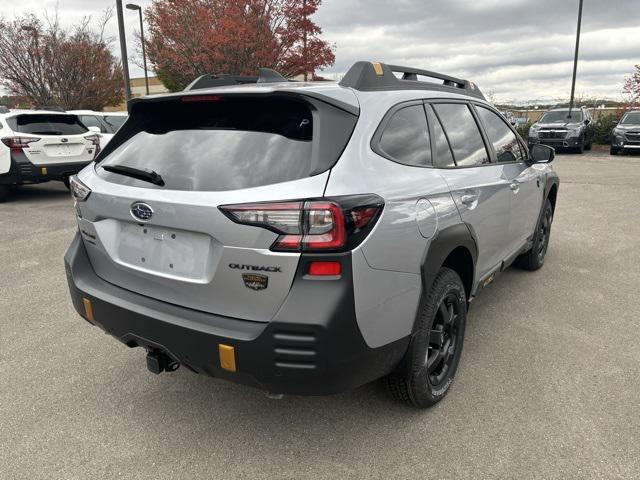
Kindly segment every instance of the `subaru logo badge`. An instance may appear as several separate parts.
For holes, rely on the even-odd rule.
[[[132,216],[137,220],[144,221],[148,221],[153,215],[153,210],[150,206],[145,203],[141,202],[136,202],[131,205],[130,210]]]

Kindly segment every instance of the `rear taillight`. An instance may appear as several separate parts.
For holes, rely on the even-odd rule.
[[[332,252],[352,249],[364,238],[374,225],[384,205],[382,199],[374,195],[356,195],[358,196],[340,197],[327,199],[233,205],[221,206],[220,210],[233,221],[240,224],[257,226],[271,230],[280,235],[270,248],[274,251],[317,251]]]
[[[75,175],[69,178],[69,188],[73,199],[79,202],[83,202],[87,200],[92,190],[83,183]]]
[[[15,150],[21,150],[28,147],[30,143],[36,142],[40,140],[40,138],[34,137],[22,137],[16,136],[14,137],[5,137],[1,139],[2,143],[9,147],[10,149]]]
[[[99,153],[101,149],[100,145],[100,141],[101,135],[97,134],[93,134],[85,136],[84,135],[84,139],[91,141],[95,149],[94,158],[94,160]]]

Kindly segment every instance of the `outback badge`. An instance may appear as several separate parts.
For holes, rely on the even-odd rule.
[[[243,280],[246,287],[257,291],[266,289],[268,285],[268,276],[260,274],[255,274],[247,273],[242,275]]]

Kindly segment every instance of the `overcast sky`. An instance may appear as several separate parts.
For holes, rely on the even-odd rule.
[[[336,45],[336,65],[323,73],[327,76],[341,75],[355,60],[379,60],[383,62],[420,67],[470,79],[476,82],[485,93],[491,92],[500,101],[515,100],[569,98],[578,0],[325,0],[314,18],[323,29],[323,38]],[[640,0],[584,0],[583,22],[576,94],[619,99],[624,76],[632,72],[634,64],[640,63]],[[28,11],[42,16],[45,10],[53,12],[57,2],[62,23],[71,24],[87,14],[98,17],[103,9],[114,4],[112,0],[0,0],[0,11],[5,18]],[[125,10],[126,25],[131,57],[136,54],[133,44],[133,32],[138,29],[137,12]],[[117,25],[114,17],[107,32],[117,40]],[[131,64],[131,76],[141,76],[141,69]],[[136,3],[146,7],[152,1],[143,0]],[[118,45],[114,40],[113,51],[119,55]]]

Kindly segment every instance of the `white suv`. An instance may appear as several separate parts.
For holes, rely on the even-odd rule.
[[[0,201],[6,200],[11,186],[25,184],[38,183],[54,180],[64,181],[67,186],[69,176],[77,173],[93,160],[100,150],[100,136],[94,128],[83,125],[76,115],[46,111],[15,111],[5,114],[0,114]]]

